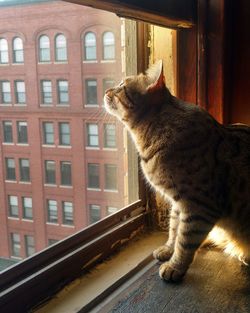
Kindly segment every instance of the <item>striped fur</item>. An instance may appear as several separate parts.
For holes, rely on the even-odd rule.
[[[250,257],[250,128],[243,125],[237,125],[225,127],[216,122],[208,113],[197,106],[187,103],[172,96],[165,86],[161,61],[152,67],[146,74],[128,78],[117,87],[107,90],[104,97],[106,110],[114,115],[125,124],[133,139],[140,155],[141,167],[148,182],[153,187],[172,203],[169,226],[169,235],[167,243],[153,252],[154,257],[164,262],[160,268],[160,276],[167,281],[178,281],[184,276],[194,257],[196,251],[207,238],[211,237],[213,242],[217,243],[232,255],[237,255],[245,264]],[[217,238],[213,237],[217,230]]]

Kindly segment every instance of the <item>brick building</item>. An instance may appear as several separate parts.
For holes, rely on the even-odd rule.
[[[0,39],[0,115],[1,122],[0,171],[0,257],[9,258],[24,258],[73,233],[93,222],[113,212],[127,203],[126,168],[126,156],[123,139],[123,128],[104,112],[103,99],[104,90],[121,79],[121,20],[111,13],[57,1],[44,3],[13,6],[1,8]]]

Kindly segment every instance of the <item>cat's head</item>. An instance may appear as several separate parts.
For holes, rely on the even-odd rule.
[[[167,98],[170,94],[165,85],[165,79],[163,73],[163,66],[162,61],[158,61],[146,71],[146,74],[142,74],[125,78],[118,86],[106,90],[104,100],[106,110],[111,114],[115,116],[126,124],[137,121],[144,118],[149,114],[152,114],[159,109],[159,107]]]

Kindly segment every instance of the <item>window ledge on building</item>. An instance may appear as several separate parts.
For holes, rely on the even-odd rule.
[[[29,185],[31,185],[31,182],[29,181],[19,181],[20,184]]]
[[[51,144],[52,145],[48,144],[43,144],[42,147],[47,148],[55,148],[56,146],[57,145]]]
[[[28,105],[25,103],[15,103],[14,106],[19,107],[25,107]]]
[[[22,217],[22,221],[32,223],[34,222],[33,219],[23,218]]]
[[[59,226],[61,225],[59,223],[47,222],[46,221],[46,225]]]
[[[0,63],[0,66],[9,66],[11,64],[7,63]]]
[[[116,63],[116,60],[114,59],[110,60],[101,60],[101,63]]]
[[[101,189],[99,188],[93,188],[87,187],[87,190],[90,191],[101,191]]]
[[[109,151],[114,152],[119,150],[116,148],[108,148],[106,147],[102,149],[105,151]]]
[[[28,146],[30,145],[27,143],[18,143],[15,145],[20,146],[24,147],[23,146],[29,147]]]
[[[46,183],[43,185],[46,187],[59,187],[55,184],[52,184]]]
[[[99,105],[97,104],[85,104],[84,107],[87,108],[99,108]]]
[[[53,107],[53,104],[49,104],[44,103],[40,104],[40,107],[51,107],[49,108]]]
[[[12,66],[19,66],[22,65],[20,66],[24,65],[24,62],[19,62],[21,63],[12,63]]]
[[[52,64],[52,62],[50,61],[46,62],[48,61],[40,62],[42,61],[38,62],[39,65]]]
[[[54,64],[68,64],[68,61],[55,61]]]
[[[59,103],[55,105],[57,106],[55,107],[59,107],[66,108],[70,107],[69,103],[64,103],[66,104],[60,103],[62,104]]]
[[[88,150],[100,150],[100,147],[96,147],[86,146],[85,149]]]
[[[75,228],[75,225],[62,224],[61,226],[63,227],[70,228]]]
[[[17,183],[17,180],[7,180],[9,179],[5,180],[5,183]]]
[[[13,141],[12,143],[5,142],[2,142],[2,145],[9,146],[14,146],[14,145]]]
[[[73,186],[67,185],[61,185],[59,186],[60,188],[73,189]]]
[[[8,219],[11,220],[19,221],[20,220],[19,217],[9,216],[8,215]]]
[[[114,189],[104,189],[104,192],[114,193],[118,193],[118,190],[116,189],[112,190]]]
[[[5,107],[12,107],[12,103],[0,103],[0,106]]]
[[[60,148],[65,149],[70,149],[73,147],[70,145],[59,145],[56,147]]]
[[[81,63],[86,64],[94,64],[98,63],[98,60],[85,60]]]

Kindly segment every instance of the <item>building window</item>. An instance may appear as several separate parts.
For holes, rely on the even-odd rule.
[[[58,98],[58,103],[61,104],[68,104],[69,102],[68,85],[68,81],[64,80],[61,80],[57,81]]]
[[[110,206],[107,206],[107,210],[106,211],[107,215],[109,215],[117,212],[118,210],[118,208]]]
[[[8,81],[1,81],[1,103],[6,104],[12,103],[11,102],[11,89],[10,82]]]
[[[6,169],[6,180],[10,180],[15,181],[16,179],[15,166],[15,162],[14,158],[7,158],[5,159]]]
[[[42,80],[41,83],[41,100],[42,104],[52,104],[52,82],[49,80]]]
[[[12,122],[10,121],[4,121],[2,122],[3,130],[3,142],[6,143],[13,143],[13,137]]]
[[[49,145],[53,145],[54,143],[54,127],[53,122],[44,122],[42,123],[43,129],[43,144]]]
[[[87,145],[90,147],[98,147],[99,145],[98,127],[98,124],[89,124],[88,122],[87,127]]]
[[[115,58],[115,37],[113,33],[111,32],[105,32],[103,35],[103,59],[106,60],[114,60]]]
[[[28,257],[34,254],[35,252],[35,241],[33,236],[29,235],[26,235],[24,236],[25,240],[25,246],[26,256]]]
[[[18,143],[26,143],[24,144],[28,143],[28,137],[27,126],[27,122],[23,121],[18,121],[17,124],[17,139]]]
[[[22,39],[18,37],[17,37],[13,39],[13,62],[16,63],[22,63],[24,62],[24,58],[23,43]]]
[[[88,188],[99,189],[100,187],[100,179],[99,168],[99,164],[88,163]]]
[[[44,35],[41,35],[39,39],[39,61],[42,62],[49,62],[50,60],[50,41],[48,36]]]
[[[21,241],[20,234],[16,233],[12,233],[10,234],[11,244],[11,255],[14,257],[21,257]]]
[[[65,36],[62,34],[58,34],[55,38],[55,53],[56,61],[67,61],[67,42]]]
[[[104,95],[106,90],[107,90],[114,87],[115,83],[115,80],[113,79],[112,79],[107,78],[103,79],[103,97]]]
[[[48,184],[56,184],[56,165],[55,161],[50,161],[46,160],[45,163],[45,183]]]
[[[94,79],[90,79],[86,80],[86,85],[85,83],[86,89],[86,101],[87,105],[97,105],[97,81]]]
[[[20,176],[20,181],[25,182],[30,182],[30,168],[29,159],[19,159]]]
[[[0,64],[7,64],[9,62],[8,49],[8,43],[6,39],[2,38],[0,38]]]
[[[101,218],[101,210],[100,205],[90,204],[89,207],[89,223],[91,224],[96,222],[100,220]]]
[[[70,146],[70,127],[69,123],[64,122],[60,122],[59,125],[59,144],[65,146]]]
[[[105,189],[108,190],[117,190],[117,165],[109,164],[105,164]]]
[[[32,198],[28,197],[27,197],[22,197],[23,214],[23,218],[26,219],[32,220],[33,218],[32,200]]]
[[[57,223],[58,221],[58,216],[57,201],[53,200],[47,200],[47,221],[51,223]]]
[[[104,147],[107,148],[116,148],[116,128],[115,124],[110,123],[106,123],[105,125],[104,123]]]
[[[16,99],[16,103],[21,104],[27,103],[26,102],[26,97],[25,86],[25,82],[23,81],[15,81],[15,91]]]
[[[64,201],[63,203],[62,201],[63,217],[63,224],[68,225],[72,225],[74,224],[73,213],[73,206],[72,202],[68,202]]]
[[[60,165],[61,171],[61,185],[66,186],[70,186],[72,185],[71,170],[71,162],[66,161],[62,161]]]
[[[13,217],[17,217],[19,216],[18,209],[18,197],[16,196],[10,196],[12,195],[8,196],[8,204],[9,212],[9,216]]]
[[[97,56],[96,51],[96,37],[94,33],[92,32],[87,32],[84,38],[84,46],[85,60],[96,60]]]

